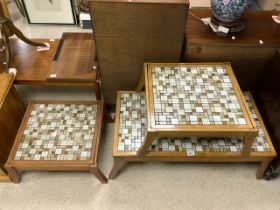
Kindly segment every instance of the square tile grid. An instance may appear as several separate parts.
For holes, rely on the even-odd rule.
[[[28,120],[15,155],[14,160],[89,160],[91,156],[91,151],[92,151],[98,105],[94,104],[45,104],[34,104],[30,113],[30,116]]]
[[[152,97],[153,95],[155,125],[246,125],[247,123],[237,97],[230,78],[225,65],[193,66],[174,66],[170,67],[166,66],[151,66],[152,90]]]
[[[121,94],[120,103],[120,117],[118,135],[118,152],[136,152],[142,145],[147,132],[147,114],[145,100],[145,92],[138,93],[136,92],[125,92]],[[148,151],[159,152],[163,151],[172,152],[186,152],[190,151],[195,152],[241,152],[243,147],[243,140],[239,138],[222,138],[218,137],[214,138],[186,137],[188,138],[163,138],[154,140]],[[258,136],[256,137],[251,149],[252,152],[268,152],[271,150],[259,120],[248,93],[243,93],[247,104],[257,125],[258,131]]]
[[[147,132],[147,114],[145,98],[145,93],[143,92],[139,93],[125,92],[121,94],[120,107],[120,113],[118,137],[119,141],[118,142],[118,151],[134,151],[138,150],[141,146],[143,142]]]

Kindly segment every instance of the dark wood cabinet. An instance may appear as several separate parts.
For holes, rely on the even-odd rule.
[[[249,11],[243,18],[243,20],[245,27],[243,31],[239,33],[230,35],[225,37],[216,35],[209,27],[189,15],[187,24],[188,44],[186,54],[186,60],[189,62],[223,62],[221,61],[231,62],[235,73],[241,87],[245,90],[252,90],[263,74],[266,68],[271,62],[273,58],[280,46],[280,25],[274,22],[271,17],[276,12],[260,11]],[[197,16],[202,18],[211,16],[211,11],[208,9],[194,9],[190,11]]]
[[[4,166],[8,158],[9,154],[21,122],[24,114],[25,109],[20,99],[17,94],[15,89],[12,85],[13,81],[13,76],[8,74],[0,74],[0,181],[8,181],[10,180],[5,171]]]
[[[178,62],[180,58],[182,51],[188,7],[188,0],[170,0],[166,1],[154,0],[138,0],[134,1],[122,0],[90,0],[90,10],[93,23],[93,29],[96,42],[97,57],[99,64],[102,81],[102,87],[106,104],[115,104],[117,91],[122,90],[131,90],[135,89],[143,69],[143,63],[147,61],[154,62]]]

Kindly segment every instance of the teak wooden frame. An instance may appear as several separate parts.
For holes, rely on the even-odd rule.
[[[143,156],[138,156],[137,151],[133,152],[118,152],[118,139],[119,125],[120,115],[119,117],[120,109],[120,105],[121,93],[119,92],[117,96],[116,112],[115,121],[114,135],[113,146],[113,151],[114,163],[111,171],[109,177],[110,179],[114,179],[125,165],[128,162],[158,161],[163,162],[197,162],[195,163],[204,162],[258,162],[259,164],[256,173],[256,178],[261,179],[266,169],[270,163],[277,155],[268,133],[266,129],[263,121],[254,101],[250,93],[249,93],[251,101],[255,110],[263,130],[264,134],[267,139],[271,151],[267,152],[250,152],[249,155],[246,155],[242,152],[237,152],[233,153],[227,152],[196,152],[194,156],[188,156],[186,152],[150,152]],[[121,91],[124,92],[133,92],[131,91]]]
[[[252,144],[254,140],[257,135],[258,130],[256,129],[256,125],[252,117],[244,99],[242,92],[235,77],[234,73],[231,67],[230,63],[145,63],[144,66],[143,74],[141,77],[137,90],[138,91],[145,87],[146,97],[147,110],[148,124],[148,131],[144,143],[138,152],[138,155],[143,156],[146,154],[147,150],[152,143],[155,138],[166,137],[185,137],[189,136],[210,137],[239,137],[244,139],[243,155],[249,155]],[[187,67],[193,67],[191,66],[200,67],[216,66],[221,65],[225,66],[230,79],[234,90],[243,113],[246,120],[247,125],[156,125],[154,118],[154,102],[153,95],[152,78],[152,74],[151,69],[156,66],[159,67],[178,67],[182,66]]]
[[[11,151],[7,162],[5,165],[6,170],[14,183],[19,183],[21,179],[20,172],[23,171],[88,171],[93,174],[99,179],[101,183],[106,183],[109,181],[106,177],[101,171],[98,166],[98,156],[99,142],[101,134],[102,126],[102,122],[104,117],[103,114],[104,105],[102,101],[59,101],[41,100],[39,101],[31,101],[28,107],[15,140],[14,144]],[[93,143],[90,160],[77,160],[79,161],[71,160],[14,160],[15,155],[18,147],[20,143],[24,130],[29,118],[33,106],[38,103],[45,104],[53,103],[52,104],[58,103],[69,104],[97,104],[98,106],[96,117],[95,131],[93,141]]]

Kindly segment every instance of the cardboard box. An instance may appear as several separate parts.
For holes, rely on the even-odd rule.
[[[256,0],[257,3],[262,10],[276,10],[280,11],[280,0]]]

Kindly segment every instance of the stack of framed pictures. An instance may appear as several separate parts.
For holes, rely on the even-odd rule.
[[[74,0],[22,0],[27,16],[28,20],[30,24],[61,24],[72,25],[76,24],[76,18],[74,10],[73,1]]]

